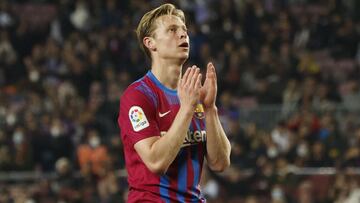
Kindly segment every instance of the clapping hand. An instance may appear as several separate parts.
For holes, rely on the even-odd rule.
[[[215,106],[217,90],[217,78],[215,68],[214,66],[210,61],[207,65],[206,77],[204,83],[200,89],[200,99],[203,104],[205,108],[205,110],[207,109],[214,108]]]
[[[201,78],[200,69],[195,66],[191,66],[193,67],[188,68],[185,73],[183,77],[180,80],[178,86],[178,93],[181,105],[185,107],[187,107],[193,111],[194,108],[200,98]]]

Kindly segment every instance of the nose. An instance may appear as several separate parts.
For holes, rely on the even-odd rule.
[[[188,35],[186,30],[180,29],[180,38],[186,38]]]

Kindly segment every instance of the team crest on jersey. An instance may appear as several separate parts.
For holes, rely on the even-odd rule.
[[[195,112],[194,114],[196,118],[201,119],[203,119],[205,117],[204,113],[204,109],[202,103],[201,105],[200,103],[196,105]]]
[[[130,108],[129,113],[129,118],[133,128],[135,132],[137,132],[149,126],[149,123],[146,117],[144,112],[141,107],[137,106],[134,106]]]

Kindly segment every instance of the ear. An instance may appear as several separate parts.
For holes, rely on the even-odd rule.
[[[152,51],[156,51],[156,48],[154,39],[151,37],[145,37],[143,40],[144,45],[150,50]]]

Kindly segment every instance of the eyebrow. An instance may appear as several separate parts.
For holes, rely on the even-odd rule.
[[[185,29],[183,30],[187,30],[187,29],[186,25],[182,25],[172,24],[166,27],[169,29],[170,28],[180,28],[178,27]]]

